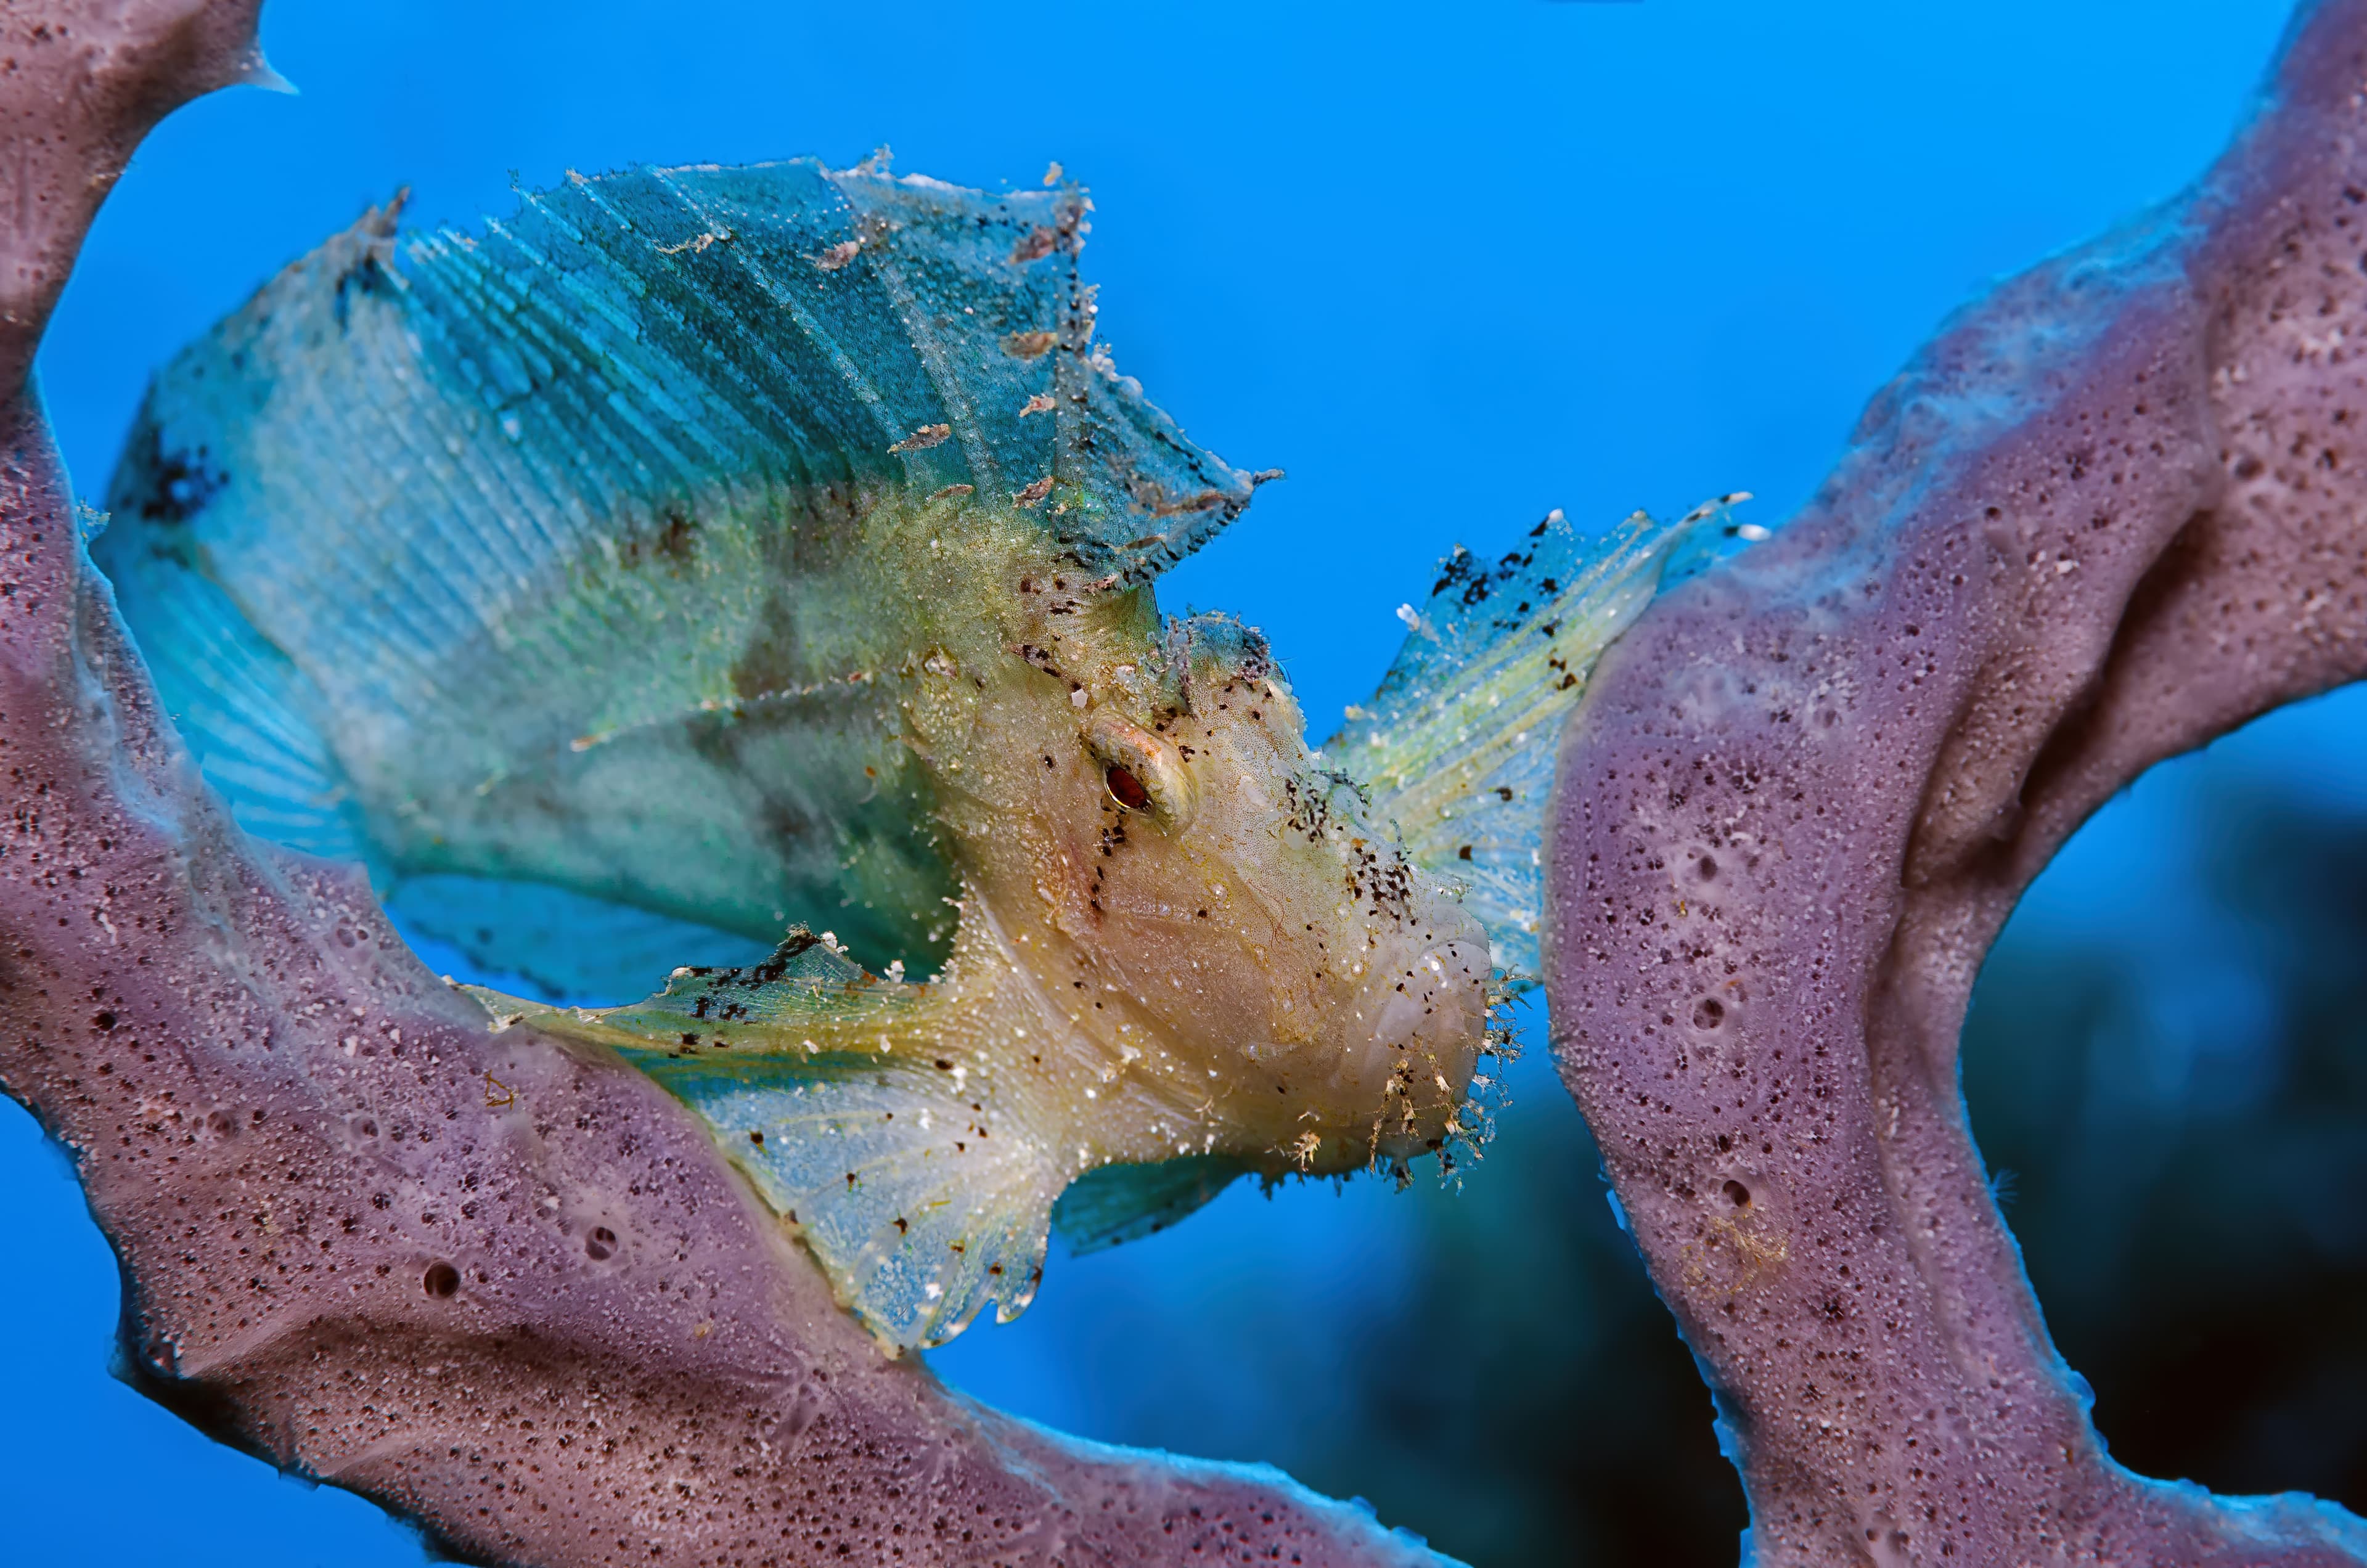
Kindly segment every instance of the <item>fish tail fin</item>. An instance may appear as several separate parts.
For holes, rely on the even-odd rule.
[[[441,873],[396,875],[380,894],[382,906],[405,941],[433,967],[461,969],[501,986],[577,1005],[609,1005],[646,993],[650,986],[684,964],[753,965],[768,954],[773,945],[746,936],[543,883]]]
[[[956,1042],[963,1033],[937,986],[909,985],[867,975],[833,944],[798,927],[767,960],[748,967],[677,969],[663,991],[640,1003],[611,1010],[556,1009],[478,991],[499,1028],[522,1021],[544,1032],[610,1046],[683,1101],[821,1264],[840,1301],[885,1345],[900,1349],[937,1346],[956,1337],[988,1305],[1006,1323],[1027,1306],[1040,1280],[1053,1206],[1070,1173],[1027,1122],[1025,1092],[1014,1093],[987,1055]]]
[[[407,875],[372,838],[355,787],[324,729],[322,693],[289,656],[260,635],[220,586],[153,550],[125,552],[112,562],[112,588],[129,621],[141,626],[149,666],[176,724],[190,737],[200,771],[243,830],[272,844],[367,867],[388,912],[408,942],[440,951],[481,973],[503,973],[555,996],[617,998],[616,976],[635,974],[642,983],[671,967],[655,954],[753,962],[765,946],[736,933],[535,881],[430,873]]]
[[[1648,604],[1669,574],[1687,575],[1762,531],[1731,523],[1727,509],[1749,496],[1738,493],[1709,502],[1671,523],[1657,522],[1640,511],[1601,538],[1581,535],[1557,509],[1493,566],[1457,546],[1422,609],[1400,608],[1410,632],[1375,696],[1325,745],[1326,755],[1369,786],[1377,813],[1395,819],[1410,856],[1427,869],[1467,888],[1466,901],[1489,933],[1493,961],[1517,987],[1535,983],[1542,910],[1542,832],[1561,725],[1581,698],[1596,660]]]

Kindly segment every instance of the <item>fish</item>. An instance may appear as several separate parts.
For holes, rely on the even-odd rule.
[[[572,175],[477,228],[403,231],[398,197],[289,266],[154,377],[107,493],[109,524],[90,547],[201,770],[246,831],[293,851],[362,864],[401,926],[537,993],[473,987],[489,1021],[617,1054],[675,1095],[890,1351],[945,1344],[989,1307],[1008,1322],[1035,1296],[1054,1229],[1082,1251],[1171,1225],[1244,1176],[1271,1181],[1467,1159],[1485,1137],[1484,1060],[1510,1048],[1505,1007],[1538,973],[1542,834],[1556,737],[1602,653],[1666,581],[1731,547],[1730,497],[1664,524],[1639,513],[1598,538],[1555,513],[1494,559],[1451,554],[1375,696],[1319,748],[1267,639],[1226,614],[1163,615],[1155,580],[1233,520],[1277,473],[1239,471],[1195,443],[1113,364],[1078,264],[1093,204],[1079,185],[998,193],[809,159]]]

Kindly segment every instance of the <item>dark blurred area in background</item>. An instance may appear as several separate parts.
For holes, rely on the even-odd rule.
[[[2165,852],[2188,857],[2220,928],[2195,952],[2138,946],[2138,934],[2102,930],[2078,942],[2000,944],[1977,991],[1965,1043],[1965,1078],[1975,1126],[1992,1169],[2012,1172],[2005,1207],[2062,1352],[2096,1389],[2095,1420],[2119,1461],[2145,1475],[2191,1478],[2222,1493],[2305,1490],[2367,1512],[2367,1339],[2360,1333],[2367,1275],[2367,1022],[2359,998],[2367,965],[2367,813],[2328,807],[2256,783],[2204,790],[2205,836]],[[2185,981],[2164,994],[2163,976],[2183,968]]]
[[[1319,1490],[1380,1500],[1383,1520],[1425,1534],[1437,1548],[1476,1564],[1735,1564],[1747,1517],[1738,1483],[1716,1445],[1709,1393],[1608,1204],[1595,1149],[1573,1105],[1554,1083],[1538,1084],[1503,1116],[1485,1167],[1463,1194],[1423,1186],[1416,1201],[1426,1264],[1394,1309],[1360,1325],[1353,1364],[1360,1374],[1325,1442],[1285,1468]]]

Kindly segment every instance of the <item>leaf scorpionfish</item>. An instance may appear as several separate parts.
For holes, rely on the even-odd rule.
[[[680,1098],[883,1344],[942,1344],[990,1303],[1007,1321],[1032,1299],[1055,1224],[1081,1248],[1129,1238],[1177,1219],[1238,1177],[1392,1170],[1478,1137],[1471,1089],[1504,999],[1538,971],[1540,840],[1556,737],[1598,655],[1654,594],[1673,556],[1737,532],[1717,502],[1666,525],[1639,514],[1598,541],[1553,514],[1492,565],[1457,548],[1378,692],[1319,752],[1263,637],[1225,615],[1162,616],[1154,580],[1239,514],[1261,482],[1191,443],[1108,359],[1076,264],[1091,205],[1076,186],[998,195],[810,161],[573,176],[479,231],[398,236],[391,205],[289,266],[157,376],[108,494],[113,525],[92,547],[202,769],[252,834],[367,866],[394,917],[557,994],[596,994],[651,954],[647,1000],[595,1009],[479,991],[490,1020],[613,1049]]]

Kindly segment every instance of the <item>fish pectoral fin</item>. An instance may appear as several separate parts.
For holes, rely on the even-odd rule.
[[[872,977],[829,943],[798,928],[769,958],[751,967],[678,969],[663,992],[639,1004],[602,1010],[547,1007],[475,992],[497,1020],[612,1047],[685,1104],[821,1264],[839,1300],[884,1343],[901,1348],[939,1345],[954,1337],[990,1303],[1006,1323],[1026,1307],[1040,1280],[1052,1210],[1068,1174],[1019,1108],[996,1095],[994,1064],[946,1044],[951,1020],[936,989]]]
[[[1106,1165],[1084,1173],[1067,1188],[1051,1209],[1051,1225],[1073,1255],[1082,1255],[1141,1238],[1174,1224],[1211,1201],[1249,1169],[1246,1165],[1229,1156],[1186,1156],[1151,1165]]]
[[[1025,1309],[1040,1281],[1052,1206],[1065,1177],[1048,1152],[971,1084],[966,1095],[930,1063],[884,1059],[867,1068],[753,1056],[736,1060],[711,1057],[640,1064],[699,1116],[770,1207],[788,1222],[825,1271],[839,1300],[883,1341],[900,1348],[938,1346],[958,1335],[989,1303],[1003,1323]]]
[[[1466,905],[1489,933],[1493,962],[1518,986],[1535,983],[1542,908],[1542,831],[1562,723],[1580,702],[1598,658],[1653,599],[1673,558],[1701,556],[1703,541],[1738,533],[1727,521],[1728,497],[1704,505],[1670,524],[1638,513],[1600,538],[1582,536],[1557,511],[1493,566],[1457,546],[1422,610],[1402,609],[1411,629],[1379,689],[1322,750],[1370,789],[1376,813],[1396,820],[1409,855],[1426,869],[1465,888]]]

